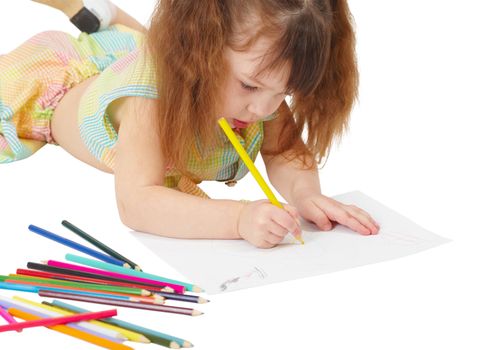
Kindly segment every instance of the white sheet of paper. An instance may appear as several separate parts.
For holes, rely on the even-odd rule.
[[[259,249],[243,240],[191,240],[167,238],[145,233],[133,232],[134,236],[163,260],[180,272],[191,282],[205,289],[206,293],[213,294],[231,291],[331,272],[397,258],[422,251],[450,241],[420,227],[411,221],[362,193],[355,191],[333,197],[344,203],[356,205],[370,213],[381,226],[379,234],[370,236],[363,236],[340,225],[327,232],[319,231],[314,224],[304,221],[302,226],[305,245],[295,244],[290,235],[281,245],[270,249]]]

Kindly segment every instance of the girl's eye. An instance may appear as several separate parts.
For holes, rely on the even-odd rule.
[[[243,82],[241,82],[241,85],[243,89],[247,90],[252,92],[257,90],[259,88],[251,86],[250,86],[246,84]]]

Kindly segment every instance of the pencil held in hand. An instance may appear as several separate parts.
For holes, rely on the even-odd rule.
[[[223,130],[247,167],[263,191],[272,204],[282,209],[284,209],[283,205],[280,203],[255,166],[253,162],[239,141],[225,118],[220,118],[218,122],[220,126]],[[305,244],[300,234],[291,233],[301,244]]]

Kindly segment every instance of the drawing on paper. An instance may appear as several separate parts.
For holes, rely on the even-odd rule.
[[[249,273],[227,280],[219,286],[221,292],[227,290],[229,285],[234,284],[238,282],[242,279],[246,279],[257,278],[264,279],[268,276],[267,275],[263,270],[257,267],[254,267]]]

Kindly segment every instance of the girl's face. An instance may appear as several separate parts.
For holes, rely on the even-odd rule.
[[[222,93],[222,109],[221,114],[217,117],[225,117],[231,126],[242,128],[267,117],[276,111],[286,96],[288,76],[289,72],[285,69],[264,72],[257,77],[258,68],[270,46],[271,41],[262,37],[256,41],[254,45],[246,51],[242,52],[233,50],[227,46],[225,53],[225,58],[228,65],[228,75]]]

